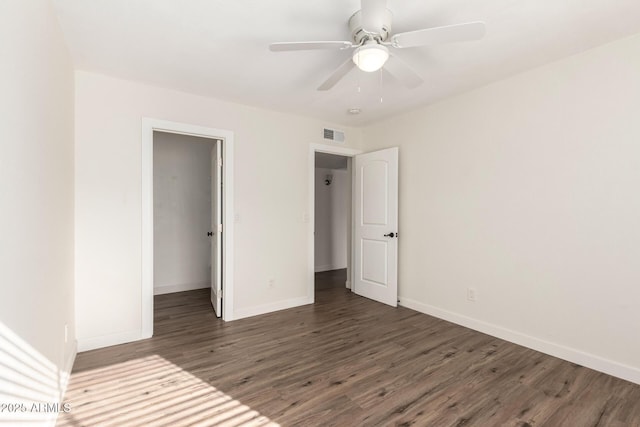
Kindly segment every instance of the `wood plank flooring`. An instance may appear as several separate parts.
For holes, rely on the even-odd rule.
[[[57,426],[395,426],[640,426],[640,386],[404,308],[391,308],[352,294],[344,288],[344,272],[330,272],[317,274],[316,304],[227,323],[213,317],[206,289],[155,297],[155,336],[148,340],[82,353],[77,357],[65,402],[71,403],[72,412],[60,415]]]

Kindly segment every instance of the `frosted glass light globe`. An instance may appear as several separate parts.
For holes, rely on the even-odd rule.
[[[385,63],[389,57],[388,49],[384,46],[373,42],[372,43],[361,46],[354,53],[352,59],[356,66],[363,71],[368,72],[378,71]]]

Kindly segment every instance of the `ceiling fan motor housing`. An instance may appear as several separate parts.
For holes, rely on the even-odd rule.
[[[358,45],[370,39],[378,39],[381,43],[387,40],[391,32],[391,25],[393,16],[391,11],[385,8],[385,13],[381,20],[382,24],[381,28],[375,30],[375,32],[368,32],[363,28],[361,11],[358,11],[351,16],[349,20],[349,27],[354,44]]]

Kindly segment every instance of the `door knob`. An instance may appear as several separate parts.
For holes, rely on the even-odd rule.
[[[397,236],[397,234],[393,232],[391,232],[389,233],[384,235],[384,237],[390,237],[392,238]]]
[[[207,236],[213,236],[213,232],[207,232]]]

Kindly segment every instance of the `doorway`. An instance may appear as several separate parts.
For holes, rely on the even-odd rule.
[[[310,243],[308,265],[308,294],[311,303],[315,302],[316,280],[316,274],[331,276],[325,278],[330,282],[328,286],[343,286],[351,289],[352,277],[352,270],[351,265],[353,253],[352,242],[352,206],[351,199],[353,190],[351,165],[353,156],[360,154],[360,150],[324,144],[310,144],[308,161],[309,173],[309,195],[308,210],[310,218],[309,225]],[[340,254],[336,253],[332,254],[332,250],[320,254],[316,264],[316,246],[326,247],[326,238],[324,243],[316,243],[316,185],[318,185],[318,191],[329,193],[337,187],[327,188],[336,183],[335,176],[330,171],[337,166],[339,181],[344,174],[348,182],[347,189],[346,237],[346,268],[341,269],[335,274],[329,273],[334,266],[344,265],[344,261],[340,263],[326,262],[327,254],[335,255],[340,260]],[[318,166],[327,166],[316,169],[316,155],[320,155],[321,160]],[[330,185],[326,186],[327,175],[332,175]],[[318,271],[328,267],[327,273]],[[327,169],[329,172],[322,171],[318,169]],[[319,221],[327,220],[320,217]],[[318,175],[318,182],[315,181]]]
[[[211,289],[211,303],[217,317],[221,317],[222,273],[222,199],[223,195],[221,141],[217,139],[155,131],[153,135],[154,263],[154,296],[200,289]]]
[[[163,132],[154,132],[153,137],[154,261],[154,295],[158,295],[207,288],[211,286],[212,272],[216,266],[210,235],[214,206],[212,199],[213,176],[210,158],[217,141],[213,139]]]
[[[351,221],[351,161],[350,157],[329,153],[315,152],[314,209],[314,280],[315,292],[337,288],[350,288],[347,271],[350,250],[349,225]]]
[[[309,153],[309,213],[315,214],[316,170],[315,165],[316,153],[327,153],[348,157],[347,167],[351,178],[350,212],[347,233],[348,249],[347,253],[346,286],[357,294],[396,307],[398,302],[397,272],[398,252],[398,191],[399,151],[397,146],[366,153],[352,149],[311,143]],[[315,249],[315,217],[309,224],[310,243],[308,271],[310,303],[315,303],[315,272],[316,268]]]
[[[209,269],[220,276],[219,284],[220,290],[224,288],[224,299],[221,290],[217,296],[219,303],[219,312],[225,321],[233,320],[233,224],[234,213],[233,208],[233,132],[224,130],[153,119],[143,118],[142,125],[142,262],[141,292],[142,338],[150,338],[153,334],[154,261],[154,134],[176,134],[181,137],[196,137],[196,140],[208,142],[219,148],[218,152],[214,149],[210,150],[211,154],[206,157],[212,166],[210,172],[214,170],[213,162],[221,164],[217,182],[224,186],[224,190],[220,196],[218,216],[215,220],[215,204],[211,202],[215,196],[213,190],[209,201],[211,222],[207,228],[197,233],[203,233],[210,243],[214,241],[213,236],[217,235],[220,241],[219,270]],[[211,261],[207,265],[215,266],[216,253],[212,251]],[[173,180],[169,174],[169,184]],[[202,260],[199,265],[202,271]],[[175,181],[179,181],[177,175]]]

